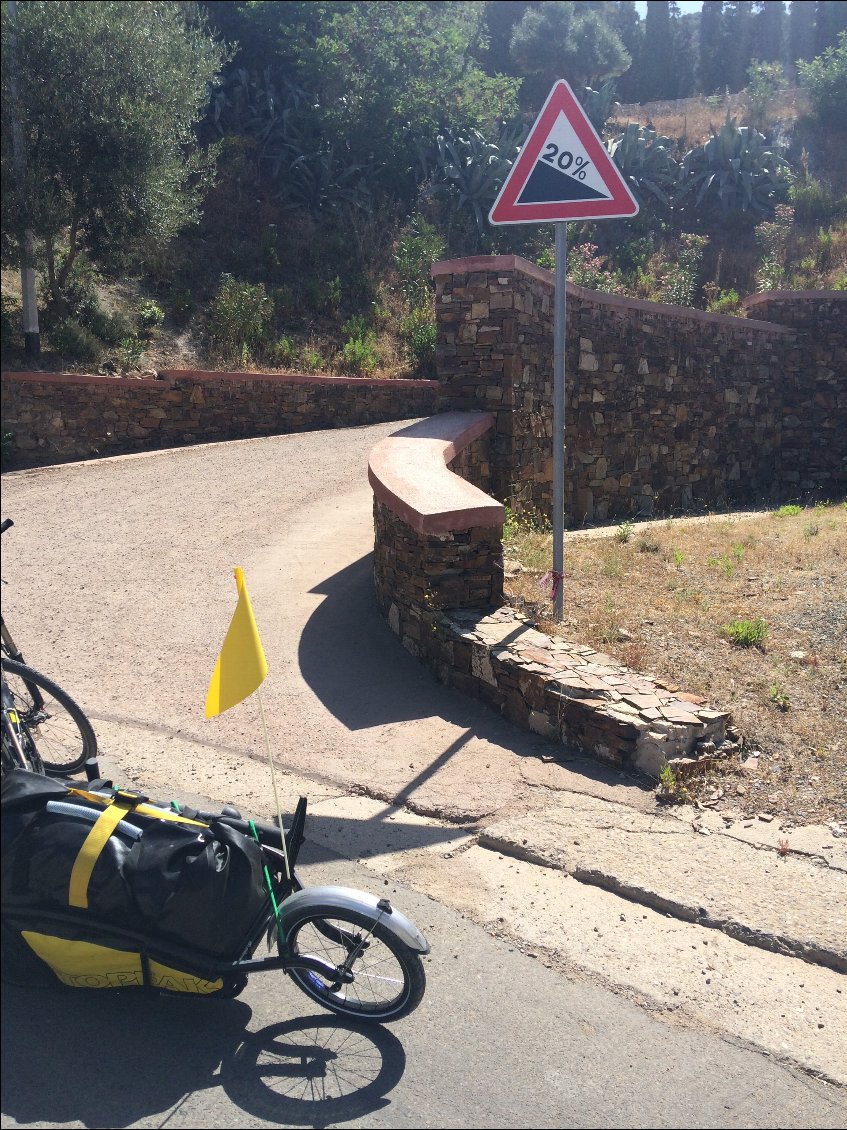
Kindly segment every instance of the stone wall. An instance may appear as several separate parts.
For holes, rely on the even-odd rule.
[[[438,411],[439,385],[434,381],[243,373],[210,373],[173,370],[163,372],[159,380],[44,373],[5,373],[2,378],[3,433],[12,435],[9,466],[26,467],[197,443],[326,428],[353,426],[426,416]]]
[[[657,776],[665,763],[724,756],[738,748],[729,731],[729,715],[712,709],[704,699],[662,686],[657,680],[638,674],[593,649],[546,636],[513,609],[503,607],[502,527],[505,511],[478,493],[490,486],[493,415],[455,411],[411,426],[381,441],[370,454],[369,477],[374,489],[374,578],[378,605],[405,648],[431,668],[442,682],[486,703],[511,721],[617,767]],[[478,490],[471,490],[455,476],[471,481]]]
[[[432,634],[442,609],[498,607],[503,601],[502,514],[497,526],[480,526],[473,517],[455,522],[453,530],[434,532],[423,517],[413,525],[395,512],[402,508],[404,483],[397,481],[390,483],[375,482],[374,513],[375,540],[374,559],[374,579],[378,605],[406,649],[416,656],[432,662]],[[486,431],[458,451],[448,469],[485,492],[490,486],[490,431]],[[422,477],[426,474],[421,461],[412,462]],[[433,481],[433,491],[438,491],[438,483]]]
[[[844,342],[847,295],[837,292],[759,296],[748,304],[755,318],[735,318],[597,293],[567,285],[566,510],[571,522],[843,495],[847,487],[847,372]],[[552,503],[552,274],[515,256],[471,258],[433,265],[438,323],[437,366],[446,407],[494,411],[497,418],[492,469],[492,493],[517,509],[549,514]]]

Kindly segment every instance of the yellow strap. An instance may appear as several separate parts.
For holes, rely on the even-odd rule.
[[[191,819],[171,810],[161,808],[151,804],[139,803],[134,806],[136,811],[141,815],[147,816],[161,820],[185,823],[201,827],[209,826],[203,821]],[[101,806],[110,802],[102,795],[79,788],[70,788],[70,793]]]
[[[94,824],[83,843],[72,868],[69,885],[69,896],[68,901],[70,906],[88,909],[88,886],[95,865],[110,836],[119,822],[132,808],[132,803],[117,797],[101,814]]]

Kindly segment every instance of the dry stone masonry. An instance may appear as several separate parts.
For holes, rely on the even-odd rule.
[[[3,433],[11,435],[11,465],[24,467],[198,443],[327,428],[353,426],[426,415],[437,410],[438,385],[433,381],[248,373],[218,373],[173,370],[160,372],[161,380],[49,373],[3,373],[2,388]]]
[[[747,302],[752,318],[737,318],[597,293],[569,284],[567,306],[566,509],[572,523],[801,499],[842,497],[847,489],[847,292],[758,295]],[[549,514],[552,501],[552,274],[516,256],[467,258],[433,265],[438,325],[437,362],[445,407],[493,411],[496,418],[491,492],[520,511]]]
[[[724,756],[736,748],[727,733],[729,716],[696,697],[636,673],[595,650],[544,635],[513,609],[502,606],[502,515],[497,526],[479,524],[491,511],[491,507],[466,508],[447,531],[436,513],[423,514],[412,505],[425,493],[427,450],[434,429],[414,425],[381,442],[371,455],[370,473],[374,491],[374,577],[378,605],[407,650],[431,667],[441,681],[485,702],[512,721],[618,767],[658,776],[662,766]],[[492,419],[490,415],[456,412],[438,417],[440,442],[448,449],[459,448],[448,467],[441,465],[429,488],[450,509],[450,478],[460,472],[482,490],[490,484]],[[452,444],[445,424],[448,419],[455,433]],[[461,435],[477,436],[463,448]],[[415,458],[414,443],[421,443],[421,458]],[[481,420],[491,430],[478,434]],[[392,454],[391,443],[404,445]]]
[[[761,295],[747,301],[750,318],[734,318],[600,294],[569,285],[567,330],[566,507],[572,523],[800,498],[842,498],[847,481],[847,295],[835,292]],[[490,705],[512,721],[611,764],[657,777],[664,763],[680,767],[737,751],[729,716],[695,696],[636,673],[603,654],[543,634],[512,608],[501,607],[502,527],[464,527],[434,535],[410,528],[386,496],[375,498],[375,574],[378,603],[403,644],[448,683]],[[550,514],[552,502],[552,274],[512,255],[435,263],[438,374],[444,410],[491,417],[487,452],[460,451],[450,467],[519,512]]]

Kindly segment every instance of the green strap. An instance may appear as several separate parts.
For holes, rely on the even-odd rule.
[[[271,903],[277,929],[278,938],[281,944],[285,945],[285,936],[281,925],[279,908],[273,888],[267,864],[263,860],[263,871],[267,888]],[[257,844],[261,847],[261,843],[258,834],[254,821],[252,819],[248,821],[248,825]]]

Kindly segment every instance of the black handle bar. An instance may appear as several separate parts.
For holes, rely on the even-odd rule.
[[[0,525],[0,534],[4,533],[6,530],[14,524],[12,519],[6,518]]]

